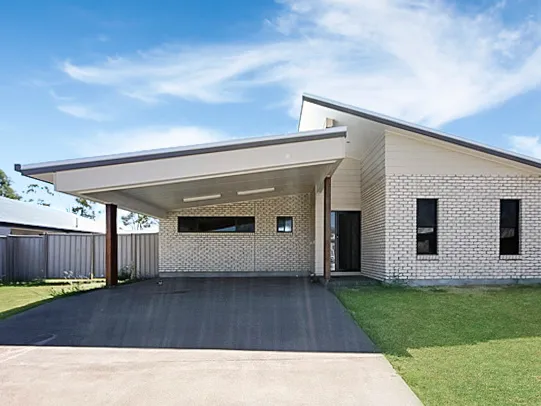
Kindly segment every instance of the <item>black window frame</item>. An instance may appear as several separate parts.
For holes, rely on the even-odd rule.
[[[276,225],[276,232],[279,233],[283,233],[288,234],[293,233],[294,222],[292,216],[277,216]],[[289,222],[291,223],[290,231],[286,231],[285,229],[286,225],[285,224],[283,225],[284,229],[280,230],[281,223],[280,225],[281,220],[282,221]]]
[[[499,256],[512,255],[521,255],[521,246],[520,242],[521,232],[520,222],[521,212],[521,199],[500,199],[500,212],[499,235]],[[504,237],[505,233],[508,235]]]
[[[199,233],[220,234],[233,233],[231,234],[244,233],[255,233],[255,216],[179,216],[177,219],[177,232],[182,234],[189,233]],[[231,224],[226,228],[234,227],[234,230],[228,229],[221,230],[219,229],[208,229],[213,220],[219,221],[223,224]],[[185,224],[191,225],[186,230]]]
[[[438,210],[439,200],[432,198],[429,199],[425,198],[420,198],[416,200],[416,254],[420,256],[425,255],[438,255]],[[419,212],[424,208],[422,206],[430,203],[434,204],[433,213],[423,213]],[[428,242],[428,251],[419,251],[420,243]],[[420,232],[421,229],[433,229],[433,232]],[[433,218],[429,218],[433,216]]]

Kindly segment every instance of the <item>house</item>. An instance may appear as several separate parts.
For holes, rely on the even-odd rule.
[[[54,184],[56,190],[105,203],[107,216],[108,284],[116,284],[116,206],[160,218],[159,267],[161,276],[194,275],[305,275],[314,272],[328,280],[333,276],[361,275],[383,281],[400,281],[416,285],[529,281],[541,281],[541,161],[484,145],[322,98],[304,95],[297,133],[291,134],[82,159],[15,166],[23,175]]]
[[[53,208],[26,202],[0,197],[0,235],[35,235],[55,233],[104,233],[105,230],[103,226],[93,220],[75,215],[71,213]]]

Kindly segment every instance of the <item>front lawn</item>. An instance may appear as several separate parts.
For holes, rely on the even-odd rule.
[[[437,288],[406,288],[377,286],[340,290],[337,295],[359,324],[384,353],[395,368],[426,405],[541,405],[541,287]]]
[[[99,288],[104,286],[104,281],[88,282],[74,282],[68,283],[65,281],[52,283],[48,282],[0,285],[0,319],[8,317],[14,314],[28,309],[56,298],[83,291]]]

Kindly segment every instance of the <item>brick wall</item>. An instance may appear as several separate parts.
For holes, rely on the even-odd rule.
[[[313,270],[314,262],[313,246],[314,220],[313,196],[311,193],[245,202],[192,208],[169,213],[166,219],[160,221],[160,272],[303,272],[307,273]],[[177,216],[256,216],[255,233],[177,233]],[[293,216],[293,233],[276,233],[276,216]]]
[[[386,278],[391,279],[518,279],[541,278],[541,179],[529,177],[449,176],[409,175],[388,175],[386,179],[387,185],[386,226]],[[416,198],[438,198],[438,256],[416,256]],[[521,199],[521,256],[499,258],[499,217],[500,199]]]
[[[362,188],[361,236],[361,273],[365,276],[376,279],[381,280],[385,279],[386,273],[386,252],[385,248],[386,238],[386,225],[385,218],[386,196],[385,178],[383,177],[376,181],[367,189]]]
[[[381,280],[385,279],[386,273],[386,261],[385,238],[386,224],[385,220],[386,198],[385,163],[385,147],[386,143],[385,136],[376,138],[373,144],[366,152],[361,164],[361,214],[361,273],[365,276]]]

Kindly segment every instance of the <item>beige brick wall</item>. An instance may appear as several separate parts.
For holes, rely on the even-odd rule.
[[[386,279],[422,280],[431,279],[519,279],[541,278],[541,179],[531,177],[463,176],[397,175],[387,176],[386,239]],[[434,257],[416,256],[416,198],[438,198],[438,255]],[[516,257],[499,258],[499,217],[500,199],[521,199],[521,255]]]
[[[160,257],[159,268],[161,272],[292,272],[307,273],[313,271],[314,265],[313,243],[314,237],[314,204],[313,195],[311,193],[238,203],[192,208],[170,213],[160,224]],[[256,216],[255,233],[177,233],[178,216]],[[276,216],[293,216],[293,233],[276,233]]]
[[[365,276],[381,280],[385,279],[386,273],[386,262],[385,240],[386,224],[385,220],[386,198],[385,161],[385,137],[381,136],[375,140],[374,144],[368,151],[362,162],[361,171],[361,202],[362,206],[361,217],[361,273]]]
[[[362,197],[363,209],[361,213],[361,271],[362,275],[379,280],[384,280],[386,276],[386,215],[385,211],[386,205],[386,185],[385,178],[383,177],[371,184],[370,188],[362,190]]]

